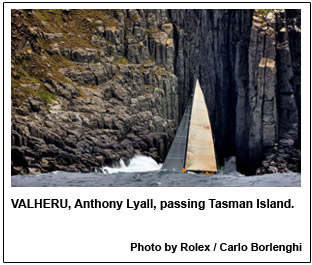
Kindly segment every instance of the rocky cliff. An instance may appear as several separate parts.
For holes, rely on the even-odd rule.
[[[88,172],[123,159],[127,161],[137,152],[151,156],[161,163],[164,159],[172,141],[180,119],[191,96],[195,81],[198,77],[204,92],[212,125],[219,164],[223,165],[225,157],[236,156],[237,168],[240,172],[247,174],[270,172],[300,171],[300,60],[301,50],[300,11],[294,10],[12,10],[12,174],[23,174],[59,170]]]

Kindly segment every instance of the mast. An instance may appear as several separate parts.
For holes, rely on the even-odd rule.
[[[216,172],[217,170],[216,160],[214,147],[211,128],[208,112],[203,93],[198,81],[197,79],[194,95],[189,128],[187,147],[185,166],[185,169],[191,171],[203,171]]]

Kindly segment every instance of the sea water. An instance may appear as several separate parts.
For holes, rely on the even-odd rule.
[[[73,173],[57,171],[53,172],[35,175],[16,175],[12,176],[11,183],[13,187],[106,187],[297,187],[301,185],[301,173],[285,173],[269,174],[253,176],[245,176],[235,171],[235,161],[232,157],[225,165],[225,170],[215,175],[206,175],[191,173],[182,173],[165,170],[161,170],[161,164],[157,164],[152,158],[140,155],[136,155],[127,167],[122,160],[118,167],[103,167],[99,172],[85,173]]]

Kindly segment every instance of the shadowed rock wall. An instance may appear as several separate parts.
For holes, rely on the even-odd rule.
[[[238,171],[248,174],[263,173],[267,172],[288,171],[286,164],[294,171],[300,171],[300,113],[300,12],[295,10],[217,10],[171,10],[171,15],[175,29],[175,40],[177,53],[175,73],[178,78],[179,88],[183,88],[179,95],[180,109],[184,109],[192,92],[194,82],[198,77],[205,93],[215,140],[215,146],[218,157],[218,161],[222,166],[225,157],[236,156],[237,167]]]

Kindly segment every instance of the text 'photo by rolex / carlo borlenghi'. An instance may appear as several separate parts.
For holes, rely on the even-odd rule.
[[[217,10],[209,9],[138,9],[31,9],[23,10],[13,9],[11,16],[11,185],[17,187],[118,186],[142,187],[261,186],[301,186],[301,11],[292,9]]]

